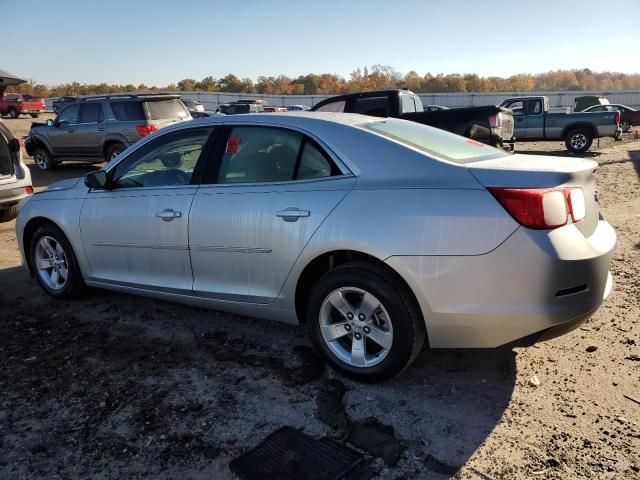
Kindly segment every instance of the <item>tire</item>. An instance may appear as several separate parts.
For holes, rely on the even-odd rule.
[[[117,143],[110,145],[106,152],[105,159],[107,162],[112,160],[118,155],[123,152],[125,148],[123,144],[118,143]]]
[[[37,113],[33,113],[29,115],[33,118],[38,118],[39,116],[39,114]]]
[[[628,121],[622,121],[620,125],[622,129],[623,133],[628,133],[631,129],[631,123]]]
[[[34,162],[39,169],[46,171],[54,169],[57,164],[55,161],[53,161],[49,152],[46,148],[42,147],[38,147],[34,152],[33,156]]]
[[[10,108],[9,113],[10,118],[14,119],[18,118],[19,114],[18,114],[17,110],[13,109],[11,109]]]
[[[306,313],[306,324],[315,349],[323,355],[334,369],[355,380],[369,383],[383,381],[398,375],[413,362],[425,343],[425,326],[416,303],[406,289],[398,286],[383,268],[365,262],[350,262],[325,273],[312,289]],[[368,298],[366,315],[359,317],[364,295]],[[353,347],[364,346],[363,355],[356,355],[362,349]],[[342,304],[342,313],[333,304]],[[334,340],[329,340],[329,336],[338,334]],[[345,299],[351,308],[343,306]]]
[[[19,208],[18,210],[18,205],[16,205],[0,210],[0,222],[7,222],[12,220],[16,218],[18,214]]]
[[[72,247],[63,232],[56,226],[52,224],[45,224],[36,230],[29,247],[30,260],[33,272],[39,284],[47,293],[56,298],[67,299],[77,298],[86,288]],[[57,282],[54,278],[54,270],[57,270]],[[54,265],[58,266],[46,268],[46,265]],[[66,272],[66,278],[64,278],[63,272]],[[44,245],[50,246],[47,250]]]
[[[593,141],[593,134],[590,130],[583,128],[577,128],[568,132],[565,137],[565,145],[568,151],[580,153],[585,152],[589,149]]]

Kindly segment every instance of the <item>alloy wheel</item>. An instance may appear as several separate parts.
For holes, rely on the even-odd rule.
[[[35,153],[34,160],[35,162],[38,167],[43,170],[48,168],[49,160],[45,152],[41,150],[39,150]]]
[[[580,149],[586,148],[585,147],[587,143],[587,139],[585,135],[581,133],[579,133],[572,136],[570,142],[572,147],[577,150],[582,150]]]
[[[69,275],[69,269],[66,255],[60,243],[54,238],[50,236],[43,236],[37,241],[35,252],[35,261],[38,275],[42,282],[52,290],[60,290],[64,288],[67,282]]]
[[[321,335],[328,348],[335,356],[348,365],[361,368],[374,366],[383,361],[390,352],[393,342],[393,327],[389,314],[381,302],[371,293],[356,287],[342,287],[333,291],[326,297],[321,306],[319,318]]]

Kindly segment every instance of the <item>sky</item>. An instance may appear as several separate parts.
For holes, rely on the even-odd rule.
[[[389,65],[402,73],[476,73],[482,76],[507,76],[517,73],[539,73],[551,70],[581,68],[640,74],[640,0],[619,3],[599,0],[406,0],[383,1],[373,0],[272,1],[166,0],[140,1],[108,0],[35,0],[26,4],[13,0],[0,0],[1,17],[25,21],[3,21],[2,34],[3,52],[0,67],[30,80],[50,85],[72,82],[165,85],[190,77],[199,80],[210,75],[218,79],[231,72],[244,79],[283,74],[293,77],[309,73],[336,73],[346,78],[355,68],[378,64]]]

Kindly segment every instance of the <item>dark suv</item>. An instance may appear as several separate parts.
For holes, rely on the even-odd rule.
[[[190,120],[191,116],[178,95],[160,94],[125,94],[84,97],[63,107],[55,119],[42,124],[34,123],[25,142],[27,153],[33,157],[36,164],[40,169],[51,169],[63,161],[86,161],[94,163],[112,159],[126,148],[141,138],[163,127],[185,120]]]

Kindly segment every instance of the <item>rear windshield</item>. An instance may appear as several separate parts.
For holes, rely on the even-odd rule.
[[[388,119],[384,121],[362,124],[361,127],[422,151],[429,155],[455,163],[462,164],[498,157],[507,156],[507,153],[487,145],[468,138],[462,137],[446,131],[413,122],[392,119]]]
[[[190,115],[188,111],[184,106],[180,100],[176,99],[167,99],[169,100],[151,101],[145,102],[149,115],[149,120],[155,120],[179,118],[180,119],[188,118]]]

